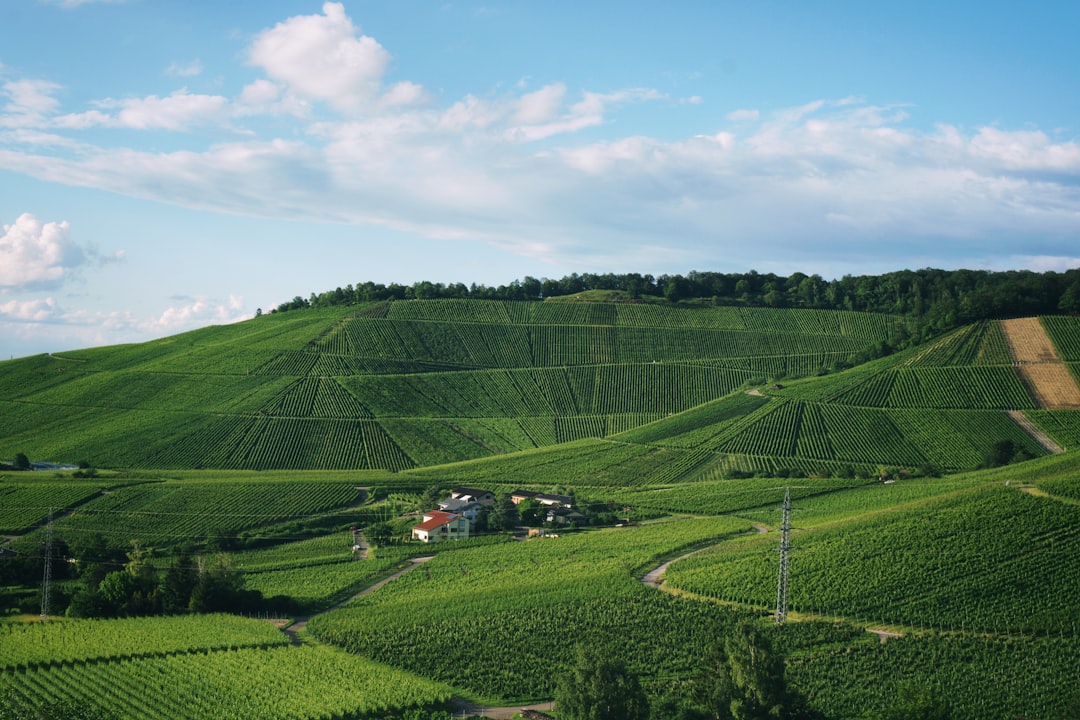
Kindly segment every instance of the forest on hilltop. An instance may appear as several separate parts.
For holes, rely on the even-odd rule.
[[[528,301],[575,295],[590,291],[606,291],[622,294],[625,301],[709,302],[715,305],[738,305],[754,307],[791,307],[871,312],[906,316],[912,340],[923,340],[959,326],[981,320],[1057,313],[1080,314],[1080,269],[1058,272],[959,270],[928,269],[905,270],[879,275],[844,276],[834,281],[798,272],[785,276],[759,272],[731,273],[691,271],[685,275],[613,274],[574,273],[557,280],[529,277],[494,287],[461,283],[445,284],[422,281],[406,285],[365,282],[310,295],[307,299],[297,296],[273,309],[273,313],[309,307],[331,307],[376,300],[468,298]]]

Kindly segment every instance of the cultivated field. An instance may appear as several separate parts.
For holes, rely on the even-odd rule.
[[[1042,340],[1030,324],[977,323],[910,349],[844,370],[832,364],[887,338],[898,319],[845,313],[576,304],[430,301],[290,313],[135,346],[82,351],[0,364],[0,456],[24,452],[36,460],[113,459],[85,475],[5,472],[0,478],[0,605],[0,699],[42,709],[69,703],[113,717],[435,719],[468,702],[511,707],[550,700],[579,643],[626,663],[655,703],[690,692],[720,640],[741,622],[753,622],[785,658],[788,683],[820,717],[837,720],[891,708],[914,687],[948,700],[952,719],[1068,719],[1079,701],[1074,666],[1080,654],[1080,411],[1042,407],[1013,368],[1013,355],[1080,361],[1080,321],[1044,317]],[[198,568],[233,567],[273,621],[214,614],[36,621],[47,541],[55,548],[51,579],[54,615],[98,572],[167,574],[185,556]],[[506,493],[523,487],[568,494],[619,526],[556,529],[555,536],[518,541],[505,532],[427,546],[406,540],[424,497],[461,485]],[[775,625],[782,497],[793,499],[787,624]],[[1005,439],[1029,461],[976,471]],[[1035,441],[1016,416],[1058,442],[1057,453]],[[676,557],[655,588],[640,582],[646,574]],[[277,629],[291,618],[307,619],[296,638]],[[406,567],[416,568],[367,594],[360,592]],[[358,546],[352,527],[381,537]]]

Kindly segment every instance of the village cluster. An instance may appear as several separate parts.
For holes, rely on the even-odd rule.
[[[439,509],[425,512],[421,523],[412,529],[412,538],[427,543],[451,539],[468,538],[482,512],[494,506],[496,499],[495,494],[486,490],[467,487],[459,487],[452,490],[450,496],[439,503]],[[509,496],[516,506],[528,500],[534,501],[545,508],[545,522],[554,525],[566,525],[585,522],[586,516],[574,508],[574,500],[571,496],[544,493],[518,489]]]

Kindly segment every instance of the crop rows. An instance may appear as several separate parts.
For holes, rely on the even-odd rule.
[[[1074,637],[1054,638],[1022,636],[1000,637],[913,636],[803,653],[787,662],[786,677],[792,688],[813,699],[813,706],[827,717],[858,717],[870,709],[895,709],[898,698],[911,697],[913,687],[949,703],[949,717],[958,720],[984,720],[988,718],[1069,718],[1069,699],[1075,697],[1075,658],[1080,655],[1080,640]]]
[[[892,316],[840,311],[721,307],[676,308],[651,304],[618,304],[551,302],[539,303],[463,300],[429,300],[392,303],[387,317],[394,320],[458,323],[606,326],[649,328],[678,328],[724,330],[750,330],[808,335],[831,335],[862,338],[871,342],[888,338],[899,319]]]
[[[1026,495],[1014,489],[999,486],[982,488],[929,504],[872,517],[857,525],[846,524],[793,535],[789,605],[794,610],[844,616],[868,621],[958,630],[1044,632],[1073,632],[1080,601],[1074,591],[1080,570],[1071,559],[1080,548],[1080,507]],[[775,564],[762,562],[770,544],[757,541],[727,546],[672,566],[668,580],[680,588],[725,599],[767,607],[775,597]]]
[[[1045,316],[1040,318],[1043,327],[1051,339],[1062,360],[1066,362],[1080,362],[1080,318],[1061,316]]]
[[[352,483],[277,482],[273,483],[248,482],[221,484],[178,482],[165,482],[117,488],[55,522],[56,532],[62,536],[101,533],[111,545],[126,547],[131,539],[138,539],[145,545],[174,545],[186,540],[196,540],[223,535],[231,536],[275,523],[345,507],[357,500],[357,491]]]
[[[1013,360],[999,321],[981,321],[957,330],[923,348],[918,349],[904,364],[908,366],[959,366],[982,365],[1010,365]]]
[[[678,484],[665,487],[647,487],[615,491],[612,496],[619,502],[635,507],[646,508],[673,513],[739,514],[773,526],[779,526],[780,510],[788,483],[772,478],[748,478]],[[867,484],[870,480],[854,480],[834,478],[802,478],[790,484],[791,497],[801,511],[808,499],[817,496],[833,498],[836,491]],[[768,539],[775,544],[776,537]]]
[[[585,440],[565,445],[554,446],[497,458],[487,458],[478,462],[443,468],[409,470],[408,477],[475,484],[484,483],[508,485],[510,490],[526,482],[543,486],[566,485],[572,486],[585,484],[619,486],[644,482],[654,464],[649,461],[654,456],[669,459],[675,454],[681,455],[682,451],[664,451],[639,445],[619,444],[596,440]],[[666,460],[659,460],[654,467],[662,467]]]
[[[338,382],[331,378],[309,378],[299,380],[287,388],[265,408],[266,414],[286,417],[337,418],[367,418],[372,417],[371,413],[350,393]]]
[[[550,415],[610,415],[634,413],[663,414],[681,411],[726,394],[745,381],[745,373],[718,368],[665,364],[615,365],[561,369],[482,371],[412,375],[387,378],[361,377],[343,381],[348,391],[377,417],[524,417]]]
[[[378,716],[397,709],[434,704],[449,699],[446,687],[325,647],[305,646],[204,652],[85,665],[67,665],[25,673],[4,673],[0,679],[22,696],[36,702],[67,701],[80,708],[92,708],[120,720],[165,717],[217,720],[294,720]]]
[[[666,523],[522,543],[513,543],[441,553],[421,569],[342,609],[313,619],[308,628],[321,639],[359,651],[376,659],[489,696],[521,698],[549,695],[556,672],[565,666],[567,656],[561,643],[534,642],[553,627],[580,642],[599,642],[607,646],[614,635],[635,670],[653,677],[691,674],[696,655],[717,632],[735,619],[730,613],[702,604],[683,601],[644,589],[630,574],[658,557],[695,543],[749,530],[749,522],[735,519],[714,518]],[[461,636],[484,636],[484,643],[462,645]],[[430,651],[425,653],[407,652],[418,645]]]
[[[972,366],[967,367],[937,367],[903,368],[885,371],[833,398],[835,402],[848,405],[871,407],[980,409],[1023,409],[1035,407],[1024,386],[1010,366]]]
[[[59,511],[77,504],[100,493],[101,489],[99,484],[72,482],[39,481],[22,483],[0,482],[0,534],[17,534],[46,519],[50,508]]]
[[[104,658],[124,658],[152,653],[163,654],[209,649],[282,645],[287,643],[285,636],[268,623],[221,614],[209,615],[164,616],[133,619],[87,620],[72,622],[20,624],[0,624],[0,672],[31,666],[55,665],[74,662],[86,662]]]
[[[384,557],[379,556],[365,560],[345,559],[332,562],[314,562],[301,566],[286,568],[254,570],[244,570],[245,588],[259,591],[267,598],[288,596],[294,610],[306,613],[324,609],[336,602],[341,601],[373,582],[378,576],[387,572],[402,560],[398,555],[389,555]]]
[[[619,440],[628,442],[653,443],[685,447],[695,447],[709,441],[731,423],[770,401],[766,398],[739,393],[692,408],[662,422],[638,428],[620,435]]]
[[[610,363],[692,360],[765,356],[776,358],[778,364],[796,345],[798,354],[814,358],[812,364],[816,370],[826,356],[848,356],[873,340],[859,335],[781,332],[765,328],[746,330],[703,328],[619,326],[608,324],[561,324],[505,325],[355,318],[347,321],[342,330],[350,338],[347,345],[340,342],[318,348],[327,354],[402,360],[407,359],[465,367],[553,367]]]
[[[324,468],[383,468],[395,470],[411,466],[411,462],[377,422],[363,420],[309,419],[280,419],[261,417],[226,416],[216,418],[138,465],[149,467],[181,467],[204,466],[227,469]]]

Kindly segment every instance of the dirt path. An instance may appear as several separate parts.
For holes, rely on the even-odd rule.
[[[400,570],[359,592],[323,611],[323,613],[337,609],[357,598],[373,593],[386,584],[415,569],[421,565],[433,559],[433,555],[410,559],[410,565]],[[298,634],[305,630],[308,622],[314,615],[297,617],[289,626],[283,628],[283,632],[289,637],[293,645],[303,644]]]
[[[462,717],[480,716],[494,720],[510,720],[524,711],[532,710],[545,713],[554,710],[554,702],[548,702],[530,705],[495,707],[478,705],[459,698],[454,698],[451,702],[455,716]]]
[[[1016,410],[1012,410],[1007,412],[1010,418],[1014,420],[1024,431],[1045,449],[1052,454],[1056,454],[1064,452],[1064,448],[1057,443],[1048,435],[1027,418],[1022,411]]]
[[[1063,363],[1038,318],[1031,317],[1000,321],[1018,374],[1027,386],[1038,406],[1044,409],[1080,409],[1080,390],[1068,367]]]
[[[671,564],[698,554],[715,546],[715,544],[709,545],[692,551],[671,559],[663,563],[647,573],[641,578],[641,582],[647,586],[656,589],[660,589],[663,584],[663,577],[666,571]],[[753,526],[754,531],[758,533],[767,533],[770,529],[762,524],[754,523]]]

